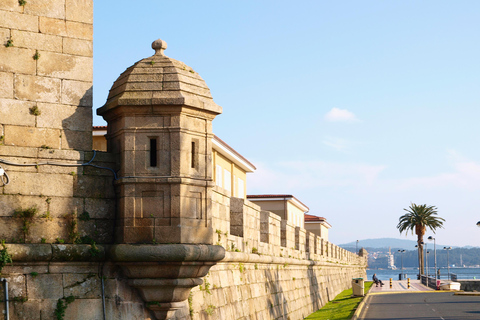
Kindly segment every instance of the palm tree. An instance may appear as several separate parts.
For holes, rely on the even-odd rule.
[[[443,228],[443,222],[446,220],[437,216],[437,208],[434,206],[427,206],[426,204],[418,205],[412,203],[408,209],[403,209],[408,212],[400,217],[397,228],[401,233],[411,231],[417,235],[418,251],[420,273],[424,275],[424,270],[423,237],[427,228],[431,229],[434,234],[437,228]]]

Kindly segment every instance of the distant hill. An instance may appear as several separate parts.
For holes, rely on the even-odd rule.
[[[413,240],[400,239],[396,238],[380,238],[376,239],[369,239],[359,240],[358,244],[358,248],[386,248],[390,247],[396,249],[415,250],[415,246],[417,242]],[[346,249],[349,248],[356,248],[356,242],[349,242],[351,243],[340,244],[339,246]],[[428,241],[425,237],[425,242],[427,243],[429,248],[433,248],[433,241]],[[442,248],[447,245],[437,244],[437,248]]]

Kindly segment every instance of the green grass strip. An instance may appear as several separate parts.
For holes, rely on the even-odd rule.
[[[329,302],[323,307],[316,312],[305,318],[311,320],[348,320],[352,318],[357,307],[364,297],[352,297],[352,290],[351,288],[342,292],[335,297],[335,299]],[[374,282],[365,282],[364,287],[364,293],[368,292],[373,283]]]

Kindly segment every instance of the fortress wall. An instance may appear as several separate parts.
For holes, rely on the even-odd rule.
[[[63,319],[88,320],[103,319],[102,292],[102,277],[104,282],[106,319],[125,320],[137,320],[152,319],[150,313],[145,307],[145,303],[134,289],[130,287],[118,267],[113,264],[100,261],[105,256],[104,247],[98,245],[99,256],[91,258],[86,245],[83,253],[71,245],[56,245],[42,244],[38,245],[18,244],[8,244],[7,249],[14,258],[14,264],[8,264],[3,268],[1,276],[8,280],[10,316],[10,320],[32,320],[57,319],[56,313],[63,309],[64,313]],[[3,299],[0,303],[0,310],[4,310],[3,291],[3,286],[0,286],[0,295]],[[74,297],[74,302],[67,303],[65,298]],[[60,300],[64,308],[58,306]],[[82,261],[68,261],[64,260],[84,260]]]
[[[72,242],[85,235],[100,243],[112,242],[112,222],[114,218],[114,193],[112,185],[113,172],[92,167],[64,166],[85,163],[93,159],[92,146],[93,13],[93,0],[28,0],[22,7],[18,0],[1,0],[0,6],[0,158],[10,163],[0,163],[10,179],[8,186],[0,182],[0,238],[15,243],[37,243]],[[111,155],[98,152],[91,164],[114,168],[116,163]],[[21,217],[23,210],[31,210],[33,216],[27,219]],[[30,166],[19,166],[14,164],[30,164]]]
[[[275,214],[267,211],[261,211],[259,207],[245,199],[231,198],[229,203],[227,198],[218,193],[214,197],[213,208],[223,207],[222,212],[230,211],[231,234],[227,234],[223,229],[217,231],[218,240],[228,251],[225,258],[211,269],[209,273],[204,279],[204,284],[191,290],[191,303],[177,313],[177,319],[182,319],[191,313],[195,319],[301,319],[320,308],[342,291],[350,287],[352,278],[366,277],[366,257],[362,257],[341,248],[299,227],[295,227]],[[215,219],[219,213],[213,213],[213,225],[218,226],[223,225]],[[221,221],[229,219],[222,216]],[[288,243],[290,247],[283,245]]]
[[[352,278],[365,277],[365,266],[353,263],[303,260],[230,252],[222,262],[213,267],[204,279],[204,285],[194,288],[191,292],[193,319],[302,319],[320,308],[342,291],[350,287]]]

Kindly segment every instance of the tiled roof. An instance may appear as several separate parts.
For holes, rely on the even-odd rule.
[[[295,197],[293,195],[287,194],[264,194],[262,195],[247,195],[247,199],[260,199],[287,198],[292,198],[303,206],[308,210],[310,209],[303,203]]]
[[[327,220],[323,217],[320,217],[308,214],[305,214],[305,221],[324,221]]]

